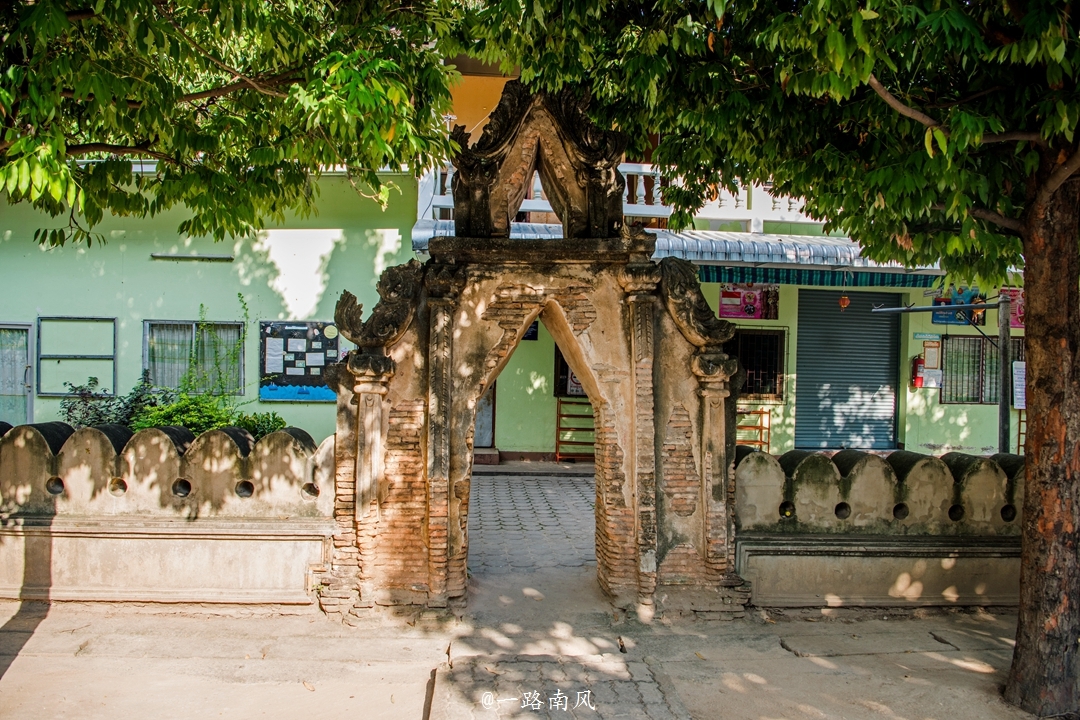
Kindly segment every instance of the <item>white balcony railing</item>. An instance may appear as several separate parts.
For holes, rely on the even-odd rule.
[[[744,224],[744,230],[761,232],[762,221],[814,222],[801,213],[803,202],[799,199],[773,196],[766,187],[742,187],[736,195],[723,190],[700,210],[696,217],[711,224],[731,222]],[[618,167],[626,181],[626,193],[623,204],[625,217],[648,219],[670,217],[672,209],[661,202],[662,182],[659,171],[650,164],[640,163],[623,163]],[[449,166],[428,174],[421,179],[419,201],[419,219],[439,220],[447,216],[440,211],[452,209],[454,205],[451,189],[454,167]],[[532,189],[520,207],[520,212],[533,213],[554,213],[544,193],[538,172],[534,173]]]

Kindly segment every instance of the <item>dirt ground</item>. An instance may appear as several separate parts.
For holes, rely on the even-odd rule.
[[[754,611],[746,620],[723,623],[654,619],[649,625],[610,609],[596,585],[591,568],[500,575],[473,581],[468,610],[458,614],[377,612],[346,624],[332,622],[311,608],[244,609],[215,607],[0,603],[0,718],[318,718],[598,717],[772,720],[776,718],[879,718],[919,720],[988,720],[1031,717],[1001,702],[1000,691],[1010,658],[1015,618],[1006,612],[890,611]],[[552,697],[568,696],[572,705],[586,689],[592,694],[578,709],[547,706]],[[544,708],[521,707],[520,699],[538,693]]]

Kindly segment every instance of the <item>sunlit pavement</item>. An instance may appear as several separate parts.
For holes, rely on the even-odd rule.
[[[55,604],[43,618],[35,608],[0,602],[0,718],[425,718],[693,718],[697,719],[850,718],[964,720],[1031,717],[1005,705],[999,695],[1010,657],[1015,617],[1000,613],[829,611],[751,612],[748,620],[731,622],[654,621],[647,625],[610,609],[595,583],[595,563],[584,554],[592,539],[591,481],[516,476],[474,483],[472,575],[468,610],[456,614],[380,612],[355,620],[355,627],[331,622],[312,609],[251,610],[236,608]],[[554,559],[549,567],[523,561]]]

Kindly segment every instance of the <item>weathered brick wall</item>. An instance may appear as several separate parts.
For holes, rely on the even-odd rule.
[[[385,477],[385,492],[380,492],[381,502],[357,524],[356,534],[360,555],[360,574],[362,587],[379,588],[374,597],[363,597],[361,601],[390,602],[401,599],[423,599],[429,584],[427,545],[422,531],[425,527],[428,507],[421,438],[425,412],[424,400],[403,401],[389,410],[389,423],[386,442]]]
[[[610,406],[597,404],[594,408],[595,427],[596,515],[595,543],[598,562],[598,581],[605,592],[615,597],[634,598],[637,591],[637,572],[633,541],[635,524],[633,508],[628,506],[624,499],[624,486],[626,482],[623,451],[619,444]]]

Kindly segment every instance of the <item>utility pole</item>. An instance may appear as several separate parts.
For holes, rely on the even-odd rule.
[[[1011,450],[1010,401],[1012,390],[1010,322],[1010,299],[1003,291],[998,298],[998,347],[1000,363],[999,372],[999,453],[1007,453]]]

